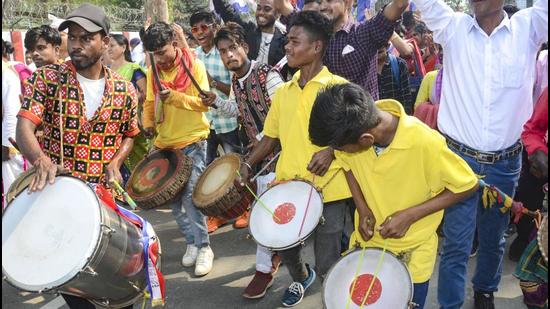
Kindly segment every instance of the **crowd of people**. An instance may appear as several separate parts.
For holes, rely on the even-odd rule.
[[[191,198],[200,175],[218,157],[232,152],[243,156],[237,184],[244,186],[259,170],[266,179],[281,181],[303,178],[322,190],[324,222],[313,233],[315,265],[303,264],[301,246],[274,252],[258,244],[255,275],[242,294],[246,299],[262,298],[269,289],[281,262],[288,268],[293,281],[281,297],[285,307],[298,305],[313,282],[324,279],[345,250],[355,247],[383,247],[404,259],[413,279],[415,308],[424,308],[435,265],[440,237],[443,241],[436,298],[443,309],[462,308],[465,298],[468,260],[475,255],[478,263],[472,279],[476,309],[494,309],[494,294],[500,285],[506,237],[516,234],[507,257],[519,265],[515,275],[521,280],[525,303],[530,308],[547,308],[547,267],[529,269],[535,225],[529,217],[510,225],[510,215],[482,204],[478,178],[522,202],[530,210],[542,209],[548,167],[548,99],[547,80],[548,0],[538,0],[531,8],[520,10],[499,0],[471,1],[471,14],[453,11],[443,0],[414,0],[416,10],[410,10],[409,0],[393,0],[374,15],[367,11],[362,21],[352,14],[352,0],[304,0],[301,8],[289,0],[257,0],[255,22],[243,18],[227,0],[212,0],[216,12],[200,11],[193,13],[187,26],[147,20],[138,38],[130,40],[123,35],[111,33],[109,21],[102,8],[86,3],[69,14],[61,24],[45,25],[28,30],[24,39],[26,64],[11,61],[12,44],[2,41],[2,169],[3,197],[19,174],[32,167],[36,170],[28,190],[40,191],[60,173],[69,173],[91,183],[127,182],[139,162],[150,152],[173,148],[192,160],[191,177],[178,195],[168,205],[187,244],[181,265],[194,268],[195,276],[206,276],[215,265],[209,234],[228,222],[223,218],[204,216]],[[70,308],[94,308],[86,299],[63,294]],[[232,222],[235,228],[246,228],[249,223],[249,210]],[[276,165],[265,166],[279,153]]]

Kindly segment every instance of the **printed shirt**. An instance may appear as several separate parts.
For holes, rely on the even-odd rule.
[[[29,83],[24,86],[22,107],[18,115],[44,127],[43,150],[52,160],[56,164],[60,164],[62,157],[64,166],[72,171],[73,175],[89,182],[97,183],[103,180],[105,166],[109,164],[118,150],[124,137],[135,137],[139,132],[137,121],[137,98],[135,88],[118,74],[104,67],[105,88],[101,105],[91,119],[87,119],[84,94],[76,77],[76,70],[70,61],[65,63],[50,65],[39,69],[28,79]],[[63,124],[63,156],[61,156],[61,145],[60,118]],[[61,97],[62,105],[61,114],[59,107],[59,97]]]
[[[436,131],[431,129],[414,117],[406,115],[402,106],[395,100],[382,100],[377,102],[378,108],[400,118],[393,141],[378,155],[373,148],[363,152],[352,154],[336,151],[336,161],[347,171],[351,171],[356,178],[366,202],[376,218],[376,226],[380,225],[391,215],[399,211],[419,205],[434,197],[445,189],[458,193],[467,191],[474,187],[479,180],[465,161],[448,149],[444,137]],[[402,239],[389,239],[386,248],[396,254],[401,254],[407,251],[412,251],[409,267],[415,283],[425,282],[431,277],[437,253],[437,238],[436,231],[443,217],[443,211],[439,211],[414,223]],[[350,243],[360,242],[363,247],[384,247],[385,241],[376,231],[372,239],[365,243],[358,235],[357,227]],[[358,227],[358,216],[356,211],[355,226]]]
[[[375,100],[378,100],[377,72],[377,50],[388,43],[394,30],[396,23],[390,21],[384,16],[382,11],[372,19],[363,23],[349,22],[340,30],[336,32],[330,41],[324,59],[324,64],[328,67],[329,71],[361,86],[372,95]]]
[[[330,85],[348,82],[343,78],[332,74],[325,66],[320,73],[307,83],[303,89],[299,85],[300,72],[296,73],[291,81],[284,84],[276,91],[264,125],[263,135],[280,140],[282,151],[276,167],[276,179],[280,181],[296,179],[303,179],[313,182],[318,189],[322,189],[324,202],[330,202],[350,198],[351,194],[341,167],[336,162],[332,163],[324,177],[314,175],[306,169],[314,154],[327,148],[313,145],[310,140],[308,131],[310,114],[315,100],[320,90]]]
[[[217,81],[230,85],[231,83],[231,73],[224,65],[218,50],[214,46],[209,53],[205,53],[201,46],[195,50],[195,52],[198,58],[203,61],[206,69],[210,76]],[[211,124],[211,128],[218,134],[231,132],[237,128],[238,126],[237,118],[233,117],[227,117],[221,114],[215,109],[211,108],[205,115]],[[217,96],[225,100],[228,98],[224,93],[217,89],[213,89]]]

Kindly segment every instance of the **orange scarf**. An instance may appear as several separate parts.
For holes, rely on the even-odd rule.
[[[183,67],[181,62],[183,61],[189,69],[190,73],[193,71],[194,59],[194,55],[185,49],[176,48],[176,56],[174,61],[171,65],[169,69],[161,71],[171,71],[175,66],[177,70],[175,79],[172,81],[167,81],[161,80],[161,84],[162,84],[164,88],[169,89],[175,90],[179,92],[184,92],[188,88],[191,83],[191,79],[186,73]],[[159,92],[157,83],[153,82],[153,90],[156,95]],[[157,73],[162,70],[156,65]]]

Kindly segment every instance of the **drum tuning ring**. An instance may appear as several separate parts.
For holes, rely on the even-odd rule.
[[[85,273],[91,275],[93,277],[95,277],[99,274],[89,266],[86,266],[81,272],[81,273]]]
[[[116,231],[116,230],[104,224],[101,224],[101,226],[104,230],[103,229],[103,233],[109,236],[117,232]]]
[[[137,285],[132,282],[129,282],[130,285],[138,292],[140,292],[142,289],[137,286]]]
[[[247,233],[245,237],[248,241],[249,240],[253,238],[252,237],[250,233]]]
[[[324,226],[326,222],[326,220],[323,215],[320,219],[319,224]]]

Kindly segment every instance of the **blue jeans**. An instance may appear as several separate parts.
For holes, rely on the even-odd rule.
[[[485,209],[481,202],[481,190],[469,198],[445,210],[444,221],[444,231],[445,237],[439,271],[438,294],[438,300],[442,309],[458,309],[462,307],[464,300],[467,266],[477,224],[478,231],[478,242],[477,267],[472,281],[474,290],[482,292],[496,292],[501,278],[503,257],[505,249],[504,233],[507,228],[510,217],[509,213],[503,213],[496,207]],[[480,175],[487,184],[494,185],[508,195],[513,196],[518,184],[521,168],[521,154],[490,164],[482,163],[451,148],[456,153],[465,160],[476,174]]]
[[[193,244],[199,248],[208,246],[210,243],[205,216],[197,209],[192,200],[192,193],[200,176],[205,171],[206,149],[206,141],[200,141],[181,149],[182,153],[191,159],[193,163],[192,171],[188,182],[178,197],[169,205],[181,232],[185,237],[187,244]]]
[[[429,288],[429,280],[423,283],[415,283],[414,286],[413,303],[417,304],[418,306],[413,309],[423,309],[425,305],[426,300]]]

